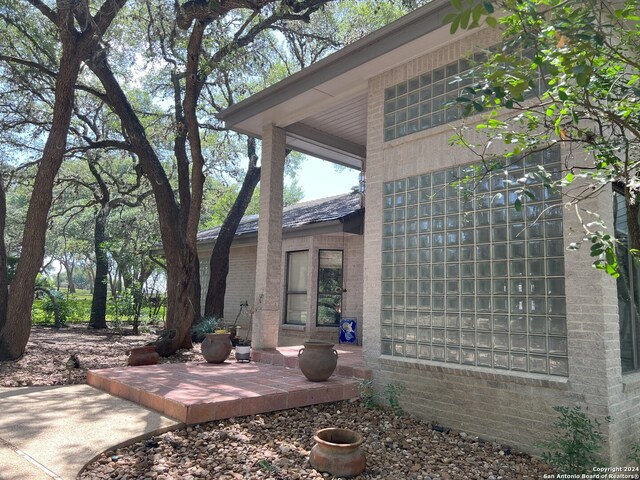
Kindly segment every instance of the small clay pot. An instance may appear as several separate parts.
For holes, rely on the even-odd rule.
[[[335,428],[327,428],[318,431],[314,437],[316,443],[311,450],[309,460],[312,467],[321,472],[327,472],[337,477],[351,477],[359,475],[364,471],[366,464],[365,453],[361,446],[365,439],[358,433],[347,429]]]
[[[128,365],[130,366],[153,365],[157,364],[159,360],[159,354],[155,351],[155,346],[151,345],[150,346],[136,347],[132,348],[129,355],[128,360]]]
[[[208,333],[205,337],[201,345],[201,352],[206,361],[210,363],[223,363],[229,356],[232,349],[232,345],[229,333]]]
[[[333,373],[337,365],[338,353],[333,347],[334,343],[310,340],[304,343],[304,348],[300,349],[298,354],[299,362],[299,367],[307,379],[316,382],[326,381]]]

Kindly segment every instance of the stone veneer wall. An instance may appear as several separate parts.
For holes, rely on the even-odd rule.
[[[387,142],[383,140],[384,89],[448,63],[480,46],[489,46],[497,41],[493,32],[480,31],[427,53],[410,62],[371,79],[369,85],[368,110],[367,179],[364,260],[364,353],[368,367],[373,369],[376,388],[380,390],[388,383],[403,383],[407,388],[400,401],[406,410],[427,420],[435,420],[445,425],[535,453],[537,443],[549,438],[556,415],[552,409],[554,405],[581,405],[590,414],[602,419],[610,414],[614,422],[603,428],[609,440],[606,451],[613,466],[625,465],[631,442],[640,441],[640,374],[621,376],[616,286],[613,279],[592,268],[588,248],[565,254],[569,376],[565,378],[476,367],[467,367],[431,361],[381,355],[381,260],[383,183],[476,161],[468,151],[448,144],[453,130],[448,126],[440,126]],[[581,204],[582,208],[600,212],[604,220],[612,226],[612,199],[604,194]],[[572,211],[564,211],[565,239],[567,243],[579,239],[580,225]]]

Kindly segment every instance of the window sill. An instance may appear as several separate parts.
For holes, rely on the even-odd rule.
[[[306,329],[306,325],[290,324],[282,324],[281,327],[283,330],[300,331],[305,331]]]
[[[480,379],[489,381],[510,383],[562,390],[566,390],[569,388],[568,377],[563,377],[512,371],[497,371],[493,369],[473,366],[467,366],[443,363],[426,360],[410,359],[385,355],[379,357],[381,364],[415,369],[421,371],[428,371],[466,377],[474,377]]]
[[[623,393],[638,392],[640,391],[640,372],[636,371],[635,372],[631,372],[623,374],[622,378],[623,388]]]

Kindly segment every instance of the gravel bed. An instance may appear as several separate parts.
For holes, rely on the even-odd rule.
[[[355,479],[457,480],[472,479],[536,480],[553,471],[548,466],[535,459],[490,442],[485,442],[461,432],[441,433],[433,430],[430,424],[406,416],[398,417],[389,410],[364,408],[360,401],[346,401],[313,407],[301,408],[196,425],[161,435],[102,455],[80,475],[80,479],[173,480],[215,479],[224,480],[251,479],[295,480],[335,478],[318,472],[308,464],[309,452],[314,443],[313,436],[318,429],[334,426],[355,430],[365,436],[366,471]]]

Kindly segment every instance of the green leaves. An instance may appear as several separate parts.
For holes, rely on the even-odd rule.
[[[588,86],[593,72],[593,68],[589,65],[583,64],[578,64],[573,67],[573,74],[575,75],[575,79],[578,86],[583,87]]]
[[[592,234],[590,239],[592,244],[590,251],[590,255],[596,258],[593,264],[595,268],[603,271],[615,278],[619,277],[618,265],[615,250],[615,241],[611,236],[611,235],[602,231],[597,231]]]
[[[497,27],[497,22],[496,18],[490,15],[495,11],[492,2],[487,0],[476,4],[474,0],[451,0],[451,4],[458,11],[447,14],[444,19],[443,24],[450,24],[450,33],[455,34],[459,28],[465,30],[476,28],[480,25],[480,21],[484,17],[487,25],[493,28]]]

